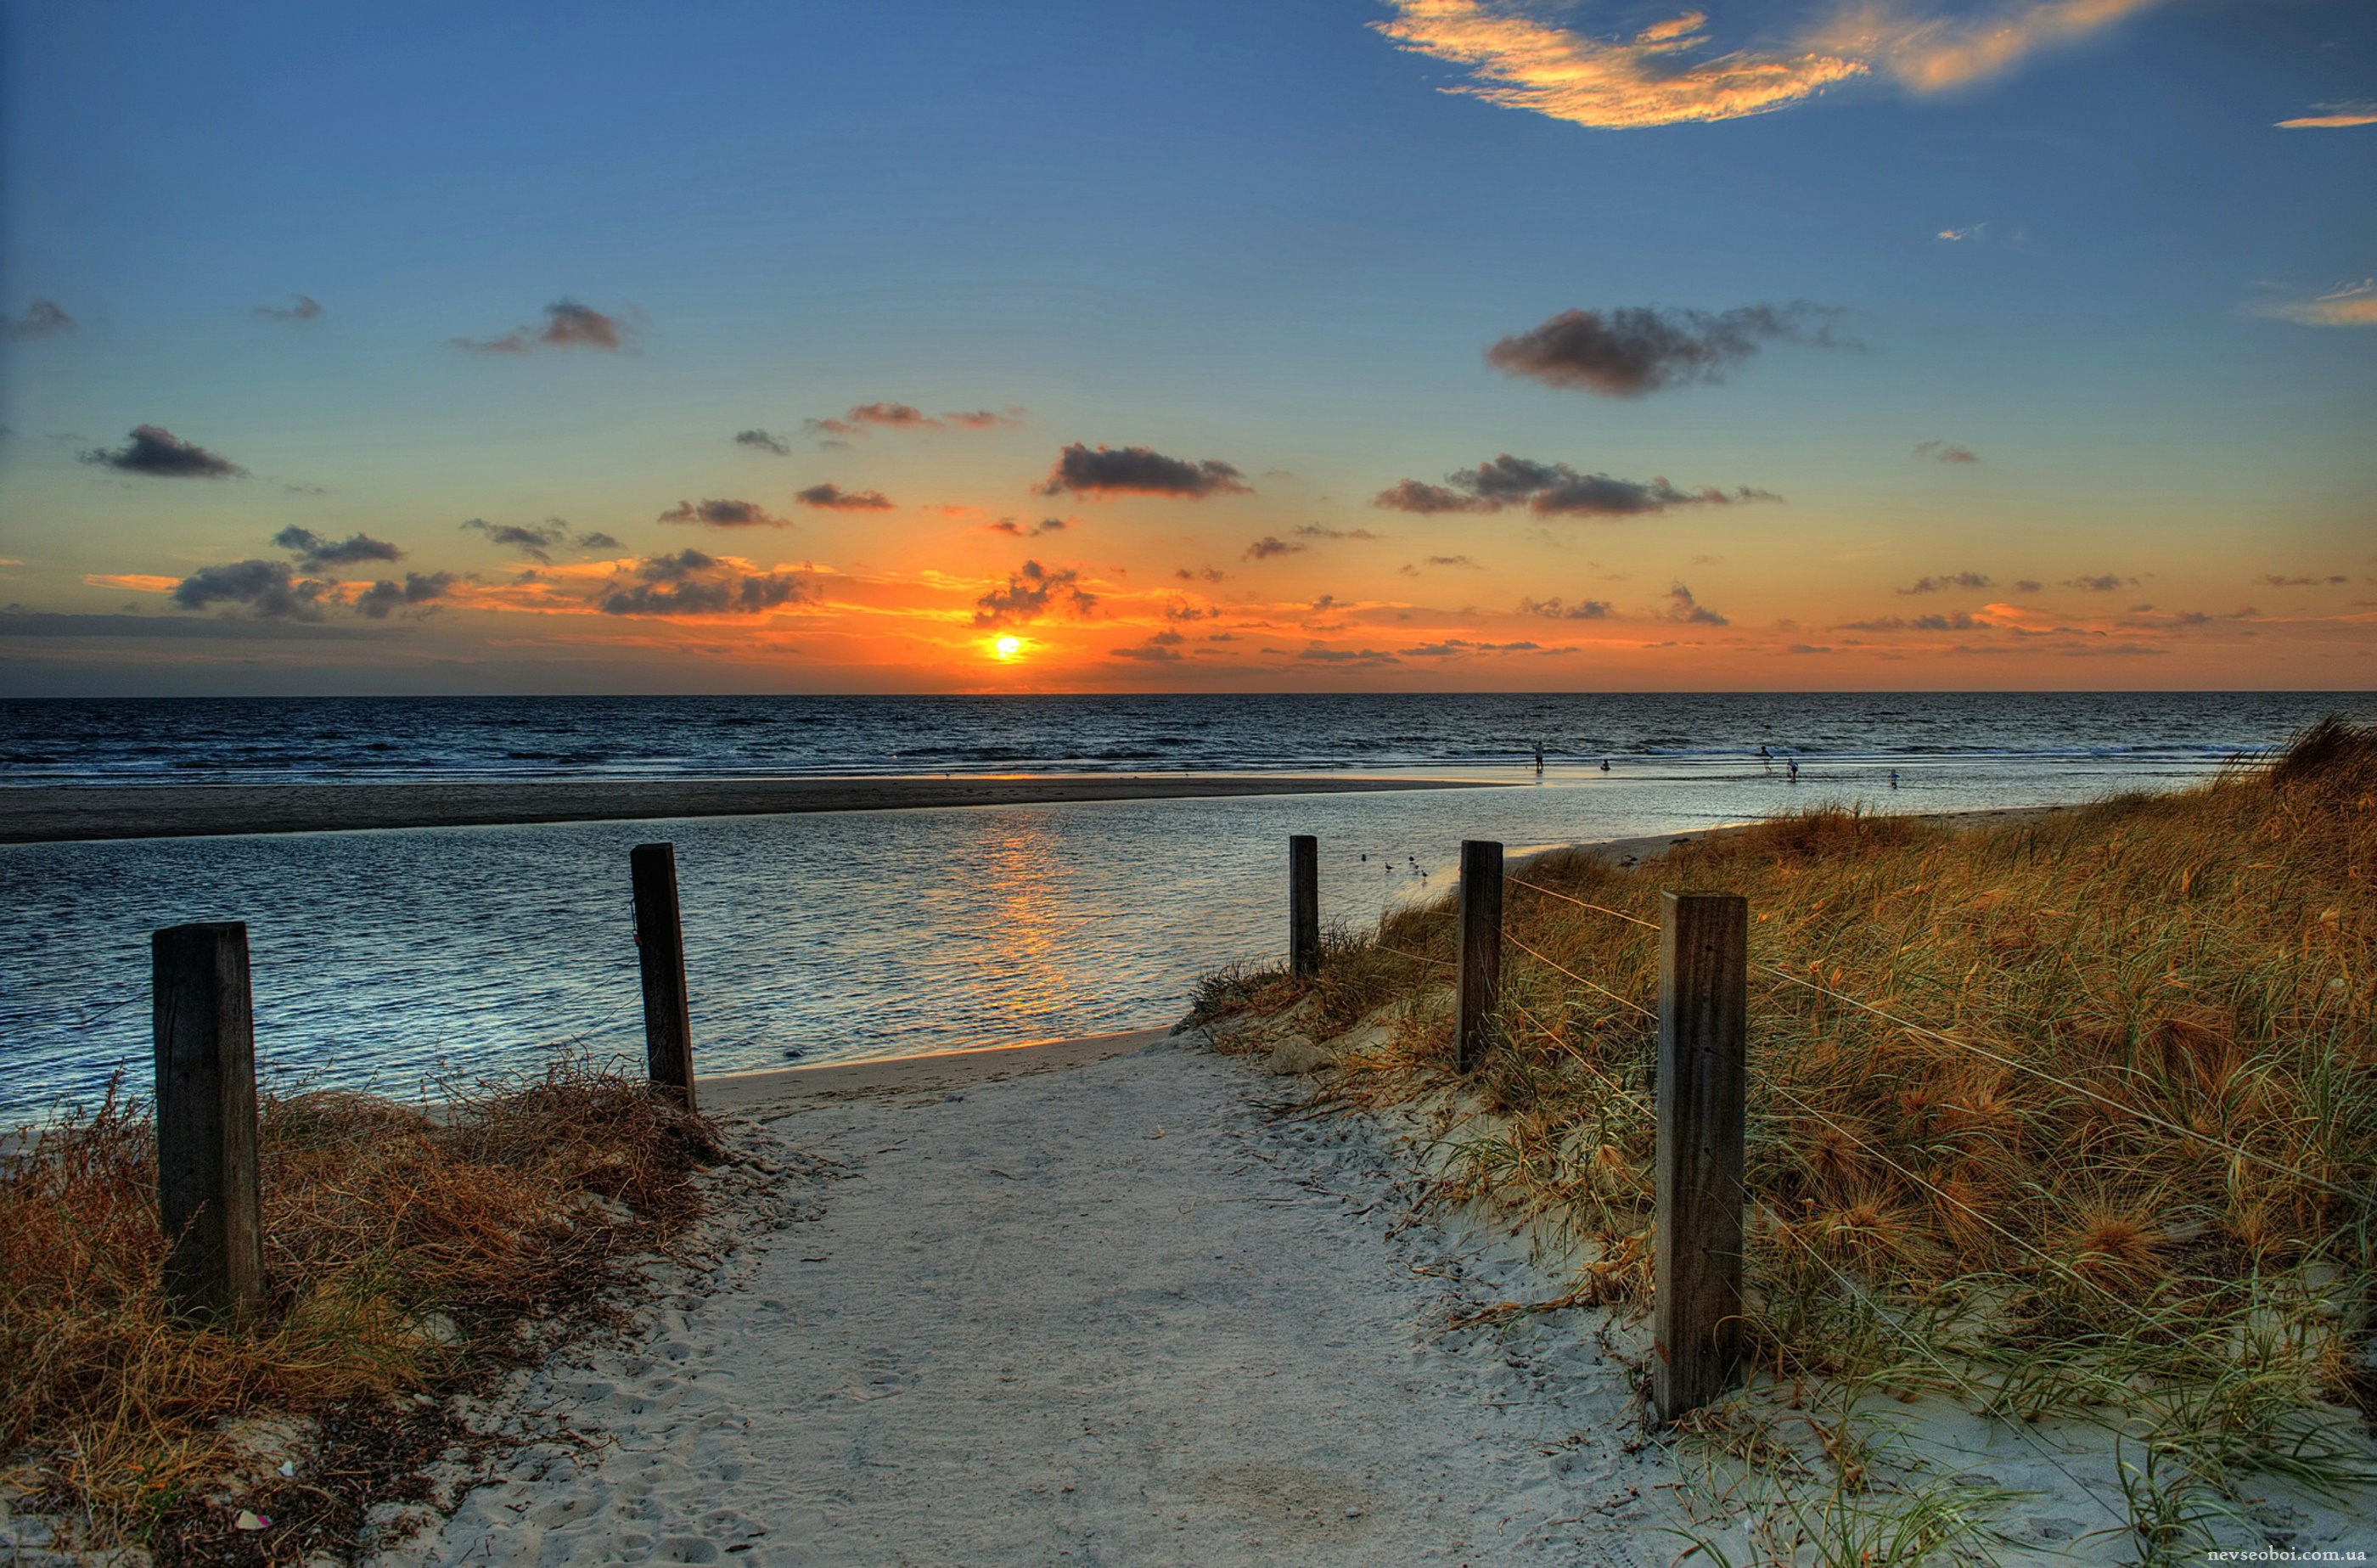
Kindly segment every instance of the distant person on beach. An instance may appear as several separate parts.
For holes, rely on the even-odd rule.
[[[1787,778],[1789,782],[1796,783],[1798,775],[1799,770],[1796,758],[1786,759]]]
[[[1899,774],[1897,770],[1892,769],[1889,774],[1889,784],[1893,790],[1899,788]]]
[[[1534,756],[1535,771],[1539,774],[1544,771],[1545,763],[1545,755],[1541,742],[1534,744]]]
[[[1600,771],[1606,773],[1611,772],[1611,765],[1607,759],[1604,759],[1600,765]]]

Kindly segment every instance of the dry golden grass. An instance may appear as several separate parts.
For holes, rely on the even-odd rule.
[[[208,1498],[236,1466],[234,1423],[254,1417],[307,1418],[342,1433],[352,1447],[434,1455],[449,1434],[442,1416],[394,1418],[390,1394],[456,1393],[567,1334],[608,1322],[635,1262],[667,1250],[703,1208],[694,1172],[719,1156],[706,1128],[636,1083],[565,1058],[543,1079],[462,1094],[441,1121],[370,1096],[326,1092],[267,1100],[260,1112],[261,1187],[271,1307],[253,1335],[177,1325],[162,1313],[153,1128],[142,1106],[111,1095],[96,1114],[43,1131],[32,1146],[0,1164],[0,1461],[14,1461],[40,1507],[78,1518],[89,1544],[139,1540],[164,1561],[280,1560],[352,1534],[369,1487],[283,1487],[268,1503],[277,1522],[271,1538],[226,1538]],[[345,1454],[352,1475],[376,1485],[397,1482],[402,1454]]]
[[[2012,1413],[2122,1411],[2224,1463],[2298,1464],[2314,1482],[2338,1475],[2320,1402],[2377,1409],[2377,1383],[2364,1369],[2377,1293],[2377,731],[2329,721],[2275,760],[2178,794],[2135,795],[1991,828],[1823,810],[1691,844],[1630,870],[1581,854],[1546,856],[1508,884],[1503,1037],[1467,1081],[1450,1071],[1450,902],[1390,917],[1373,940],[1339,942],[1309,987],[1272,974],[1216,976],[1203,1010],[1267,1011],[1312,996],[1299,1028],[1317,1035],[1397,1000],[1404,1023],[1392,1045],[1349,1061],[1328,1091],[1343,1104],[1427,1107],[1452,1153],[1441,1191],[1555,1227],[1591,1256],[1578,1299],[1641,1304],[1650,1289],[1653,1023],[1656,978],[1656,933],[1544,892],[1654,922],[1662,887],[1742,892],[1752,909],[1750,1143],[1753,1356],[1784,1383],[1850,1379],[1945,1388]],[[1878,1005],[1910,1029],[1774,973]],[[1599,994],[1519,951],[1521,945],[1611,992]]]

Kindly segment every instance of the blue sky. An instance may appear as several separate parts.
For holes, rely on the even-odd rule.
[[[1707,6],[1366,0],[1306,6],[164,7],[9,6],[0,348],[0,670],[15,690],[1841,686],[2370,685],[2377,494],[2377,16],[2362,4],[2198,0]],[[1663,309],[1673,325],[1800,301],[1819,308],[1695,381],[1610,393],[1495,368],[1484,350],[1563,313]],[[1599,513],[1394,511],[1372,498],[1508,454],[1631,483],[1782,497]],[[1207,495],[1133,486],[1033,494],[1070,443],[1229,464],[1244,484]],[[245,471],[214,475],[81,461],[147,425]],[[258,559],[323,586],[293,600],[177,592],[197,572]],[[992,425],[806,427],[871,403],[1000,415]],[[544,527],[615,542],[538,563],[462,523]],[[292,527],[400,552],[312,568],[271,539]],[[1022,612],[993,604],[1028,560],[1079,590]],[[614,341],[536,342],[564,301],[594,312]],[[679,500],[747,503],[759,527],[663,522]],[[658,603],[618,584],[792,585]],[[372,581],[431,584],[395,614],[358,611]],[[796,500],[821,483],[892,503],[858,510]],[[1757,114],[1724,95],[1747,73],[1783,95]],[[1902,593],[1956,573],[1987,586]]]

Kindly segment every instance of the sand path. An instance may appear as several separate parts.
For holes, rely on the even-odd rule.
[[[903,1076],[760,1107],[741,1132],[839,1164],[782,1160],[794,1223],[747,1234],[706,1295],[674,1298],[641,1349],[549,1380],[541,1396],[615,1443],[580,1464],[532,1454],[509,1480],[474,1491],[449,1523],[386,1560],[455,1565],[638,1561],[791,1564],[1222,1563],[1664,1563],[1676,1543],[1650,1529],[1667,1472],[1657,1450],[1631,1454],[1625,1384],[1565,1313],[1483,1330],[1445,1331],[1456,1306],[1551,1289],[1501,1237],[1485,1250],[1417,1221],[1377,1137],[1348,1119],[1283,1120],[1271,1113],[1291,1089],[1189,1044],[1170,1040],[1058,1071]]]

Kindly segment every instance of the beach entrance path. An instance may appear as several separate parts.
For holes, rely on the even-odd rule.
[[[1103,1060],[1010,1053],[738,1111],[806,1156],[790,1225],[750,1233],[711,1295],[673,1298],[638,1353],[551,1379],[557,1411],[615,1442],[578,1462],[532,1462],[388,1561],[499,1565],[635,1561],[794,1564],[1654,1564],[1673,1559],[1660,1450],[1642,1447],[1622,1371],[1595,1350],[1585,1313],[1527,1314],[1487,1328],[1447,1329],[1462,1307],[1557,1293],[1496,1232],[1492,1249],[1417,1221],[1376,1135],[1347,1118],[1279,1118],[1287,1086],[1185,1041],[1136,1042]]]

